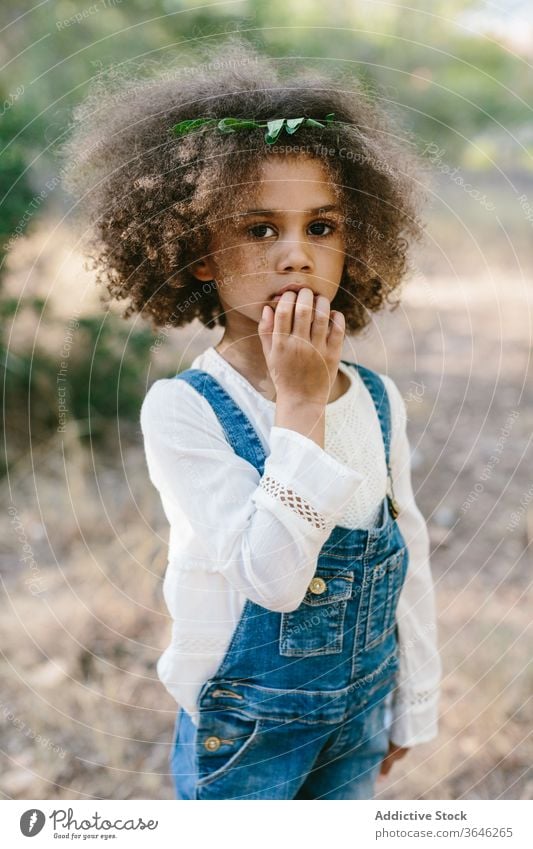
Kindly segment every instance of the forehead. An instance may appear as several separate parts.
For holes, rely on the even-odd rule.
[[[289,156],[284,154],[270,153],[268,159],[263,162],[259,170],[259,182],[256,188],[256,200],[259,208],[280,210],[305,210],[335,203],[337,199],[329,172],[321,161],[314,158]]]

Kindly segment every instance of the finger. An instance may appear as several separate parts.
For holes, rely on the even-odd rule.
[[[269,305],[265,305],[258,326],[258,333],[261,341],[264,354],[268,356],[270,353],[272,345],[272,333],[274,326],[274,310]]]
[[[293,319],[294,305],[296,298],[296,293],[292,291],[288,291],[283,293],[276,306],[274,318],[274,334],[279,334],[285,336],[289,336],[291,332]]]
[[[388,756],[383,759],[383,760],[381,764],[380,771],[379,775],[384,777],[385,776],[389,774],[392,764],[392,763]]]
[[[264,305],[260,320],[258,325],[258,329],[263,333],[268,333],[272,331],[274,324],[273,320],[274,316],[274,311],[272,307],[268,305]]]
[[[324,296],[319,295],[315,300],[314,308],[314,314],[311,331],[311,341],[316,345],[325,341],[327,337],[329,327],[330,309],[330,301]]]
[[[394,748],[394,744],[389,739],[389,744],[388,751],[382,761],[380,769],[380,775],[383,776],[387,775],[391,768],[393,760],[392,753]]]
[[[389,745],[389,752],[382,762],[379,775],[377,780],[383,779],[388,775],[393,765],[394,761],[403,757],[409,751],[409,747],[397,747],[394,743],[390,742]]]
[[[389,740],[389,750],[388,757],[400,758],[404,756],[410,749],[407,747],[400,746]]]
[[[310,340],[310,336],[311,324],[313,319],[314,297],[312,290],[306,287],[300,290],[298,294],[294,309],[293,329],[292,331],[294,335],[306,340]]]
[[[327,340],[328,344],[334,345],[343,341],[345,333],[345,319],[343,313],[339,311],[330,311],[330,325]]]

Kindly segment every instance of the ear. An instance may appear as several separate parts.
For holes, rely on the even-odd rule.
[[[190,267],[191,272],[195,278],[203,282],[208,282],[214,280],[216,274],[214,264],[210,258],[208,258],[193,263]]]

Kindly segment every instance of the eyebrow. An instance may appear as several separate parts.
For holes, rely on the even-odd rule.
[[[326,212],[339,209],[338,205],[334,204],[327,205],[323,205],[316,208],[301,211],[307,214],[317,214],[321,212]],[[283,211],[279,210],[265,209],[252,209],[244,212],[245,215],[264,214],[276,215],[277,214],[283,214]]]

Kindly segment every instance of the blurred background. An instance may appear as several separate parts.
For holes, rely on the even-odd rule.
[[[394,377],[407,404],[415,496],[430,530],[444,672],[440,738],[416,748],[394,767],[379,789],[379,799],[533,799],[531,585],[533,522],[531,337],[533,266],[533,10],[529,2],[421,2],[283,0],[186,3],[175,0],[100,0],[94,2],[3,0],[0,12],[2,74],[0,84],[0,347],[3,361],[4,449],[1,455],[0,571],[3,595],[0,671],[0,790],[4,798],[173,798],[167,760],[176,706],[157,678],[155,664],[170,638],[170,623],[161,593],[169,528],[145,465],[139,421],[140,404],[151,382],[187,367],[195,355],[223,335],[199,325],[153,333],[141,320],[125,320],[100,305],[93,276],[70,225],[74,201],[61,189],[61,169],[55,152],[65,136],[72,108],[83,98],[90,81],[111,67],[149,75],[154,60],[175,72],[194,63],[194,45],[238,31],[273,56],[298,56],[324,67],[340,64],[374,84],[430,164],[434,175],[425,242],[417,247],[399,310],[377,315],[367,333],[346,340],[344,355]]]

